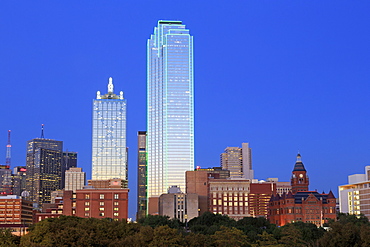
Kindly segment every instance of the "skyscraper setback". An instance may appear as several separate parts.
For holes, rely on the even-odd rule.
[[[106,180],[114,178],[119,178],[127,181],[127,160],[126,137],[126,101],[121,90],[119,95],[114,94],[113,89],[113,81],[110,76],[108,86],[108,94],[101,95],[99,90],[96,97],[93,101],[92,152],[92,180]]]
[[[185,191],[185,171],[193,170],[194,166],[194,120],[193,67],[193,38],[181,21],[158,21],[158,26],[154,28],[154,33],[148,41],[147,46],[147,141],[148,167],[148,198],[154,197],[158,198],[161,194],[166,193],[170,186],[176,185]]]

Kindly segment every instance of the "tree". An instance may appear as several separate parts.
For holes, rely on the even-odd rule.
[[[217,231],[212,237],[214,246],[226,247],[243,246],[247,247],[251,246],[246,235],[244,235],[242,231],[234,227],[229,228],[224,226],[221,226],[219,231]]]
[[[237,228],[243,231],[249,238],[252,242],[256,242],[260,235],[265,231],[267,231],[267,233],[273,233],[276,227],[274,224],[270,224],[268,220],[263,217],[256,217],[258,218],[250,217],[244,217],[244,218],[236,222],[236,228]]]
[[[139,223],[142,225],[150,226],[153,228],[157,227],[158,226],[164,226],[166,225],[170,227],[170,228],[179,229],[184,226],[183,225],[178,219],[169,219],[169,216],[152,215],[148,215],[147,217],[139,219],[138,223]]]
[[[3,247],[8,246],[6,247],[18,246],[20,241],[20,237],[13,235],[9,229],[0,229],[0,246]]]
[[[274,238],[273,234],[270,234],[265,231],[263,231],[263,233],[258,235],[257,246],[262,246],[279,247],[283,247],[286,245],[280,244],[279,244],[277,239]]]
[[[282,229],[282,236],[280,241],[279,242],[288,246],[293,246],[298,247],[302,246],[307,246],[304,240],[303,239],[301,231],[292,224],[287,224],[289,225],[285,225]]]
[[[355,224],[356,223],[350,222],[342,223],[338,222],[334,222],[330,224],[330,230],[327,231],[319,241],[320,245],[320,246],[335,247],[360,246],[361,240],[360,231],[360,227]]]
[[[218,214],[214,214],[210,212],[205,212],[205,213],[198,217],[196,217],[189,221],[189,226],[191,231],[195,233],[199,233],[208,235],[212,235],[213,234],[220,229],[221,226],[231,227],[235,226],[236,222],[236,221],[232,219],[225,215]]]
[[[182,246],[182,237],[178,232],[176,229],[173,229],[166,225],[167,226],[159,226],[154,229],[153,238],[152,242],[148,245],[153,247],[166,246],[171,246],[175,247],[178,246]]]

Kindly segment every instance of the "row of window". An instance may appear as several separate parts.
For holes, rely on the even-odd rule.
[[[106,209],[104,207],[100,207],[99,210],[99,211],[103,211]],[[114,207],[113,210],[115,211],[119,211],[119,208],[118,207]],[[90,207],[85,207],[85,211],[90,211]]]
[[[100,194],[99,197],[99,199],[105,199],[105,194]],[[90,199],[90,194],[85,194],[85,199]],[[119,194],[114,194],[114,199],[119,199]]]

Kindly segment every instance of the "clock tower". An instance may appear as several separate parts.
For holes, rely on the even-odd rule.
[[[308,191],[309,179],[305,168],[301,160],[301,156],[298,152],[297,156],[297,160],[295,164],[294,168],[292,172],[291,183],[292,189],[292,193],[295,194],[300,191]]]

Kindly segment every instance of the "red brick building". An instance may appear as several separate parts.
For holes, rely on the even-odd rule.
[[[331,191],[327,194],[323,193],[321,194],[316,191],[308,191],[309,179],[306,170],[301,160],[301,155],[297,154],[297,160],[292,173],[291,183],[293,192],[285,193],[281,196],[277,194],[272,196],[269,203],[268,214],[268,218],[270,222],[279,226],[282,226],[288,223],[292,223],[298,221],[302,221],[306,223],[312,223],[320,226],[324,223],[328,222],[329,219],[336,219],[336,199]]]
[[[91,189],[76,190],[76,216],[80,217],[107,218],[111,218],[115,220],[128,218],[128,189],[116,188],[118,189],[100,188],[89,188]]]
[[[18,196],[14,195],[9,195],[5,196],[0,196],[0,228],[10,228],[19,235],[21,235],[25,232],[29,225],[33,224],[33,211],[32,202],[23,199]]]
[[[94,179],[88,182],[96,186],[104,186],[104,188],[100,188],[92,187],[78,190],[74,193],[71,191],[63,191],[63,196],[55,198],[55,203],[48,204],[44,204],[42,212],[36,214],[36,222],[40,221],[46,218],[53,218],[58,217],[61,215],[82,217],[83,218],[111,218],[115,220],[127,219],[128,215],[128,195],[129,189],[125,188],[121,188],[123,184],[115,179],[104,181],[100,181],[95,182]]]

